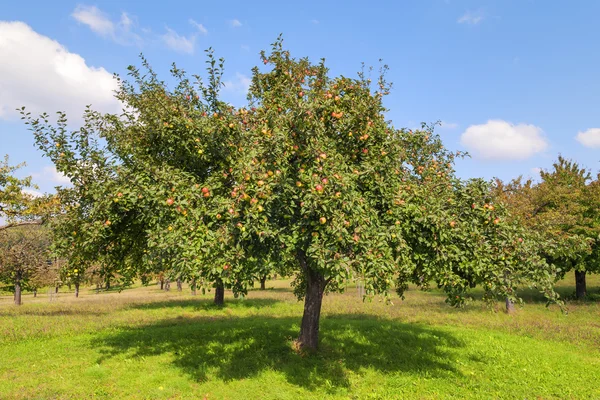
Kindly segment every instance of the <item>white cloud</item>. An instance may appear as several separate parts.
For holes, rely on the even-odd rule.
[[[539,177],[542,170],[542,169],[538,167],[535,167],[530,170],[530,171],[533,176],[538,177]]]
[[[457,23],[461,24],[465,24],[476,25],[483,21],[484,17],[483,13],[480,11],[468,11],[460,17],[457,21]]]
[[[514,124],[501,120],[490,120],[485,124],[469,126],[461,136],[461,143],[476,157],[481,159],[496,160],[522,160],[530,157],[537,153],[544,151],[548,145],[541,128],[528,124]]]
[[[183,53],[191,54],[195,51],[195,46],[196,36],[192,35],[188,37],[180,35],[175,31],[167,27],[167,31],[165,34],[161,35],[161,39],[167,47],[175,51]]]
[[[118,43],[124,45],[141,45],[143,41],[141,37],[131,30],[134,26],[134,22],[130,16],[124,12],[121,15],[119,21],[112,21],[109,16],[95,6],[78,5],[71,15],[78,22],[87,26],[95,33],[103,37],[109,38]]]
[[[8,119],[18,115],[15,109],[25,105],[32,114],[43,112],[65,111],[70,118],[80,118],[87,104],[91,104],[95,110],[106,112],[116,112],[120,110],[120,104],[114,97],[113,91],[118,87],[112,75],[103,68],[88,66],[82,56],[70,52],[58,42],[37,33],[24,22],[0,22],[0,83],[0,119]]]
[[[196,27],[199,32],[205,35],[208,34],[208,30],[201,24],[192,19],[190,19],[189,22],[195,27]]]
[[[60,172],[58,172],[55,166],[46,166],[40,171],[42,172],[32,173],[31,175],[34,181],[39,183],[43,181],[59,185],[70,185],[71,183],[70,179],[66,176]]]
[[[243,26],[242,25],[242,24],[238,19],[234,19],[229,21],[230,26],[235,28]]]
[[[38,198],[43,196],[44,195],[40,192],[35,190],[29,189],[23,189],[23,191],[22,192],[34,198]]]
[[[320,21],[316,19],[312,19],[311,22],[313,24],[319,24],[320,22]]]
[[[591,128],[583,132],[579,132],[576,137],[576,140],[586,147],[593,148],[600,148],[600,128]]]
[[[441,121],[440,123],[440,127],[444,129],[452,130],[458,128],[458,124],[456,123],[444,121]]]
[[[248,91],[251,84],[252,79],[245,75],[238,72],[234,80],[223,81],[225,90],[245,95]]]

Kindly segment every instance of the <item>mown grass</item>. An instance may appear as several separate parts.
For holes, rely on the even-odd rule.
[[[462,309],[449,308],[440,292],[410,290],[404,302],[397,300],[394,305],[387,305],[377,300],[363,302],[351,286],[345,294],[327,296],[324,302],[321,330],[321,346],[318,354],[302,355],[294,351],[293,341],[298,333],[302,307],[289,290],[287,281],[270,281],[266,291],[251,291],[247,299],[233,299],[229,293],[224,308],[213,307],[210,295],[191,296],[188,290],[164,292],[153,286],[97,294],[92,290],[84,290],[78,300],[64,291],[52,302],[43,294],[36,299],[25,295],[23,307],[13,307],[9,295],[0,298],[0,399],[72,399],[95,398],[172,399],[176,398],[241,399],[317,399],[340,398],[360,399],[441,398],[543,398],[600,398],[600,302],[568,302],[567,316],[553,306],[546,308],[541,298],[532,292],[525,292],[528,303],[513,315],[492,311],[478,301]],[[561,294],[568,297],[574,290],[572,280],[567,279],[558,286]],[[597,296],[600,278],[593,276],[588,279],[592,299]]]

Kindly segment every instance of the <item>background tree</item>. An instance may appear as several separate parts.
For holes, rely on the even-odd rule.
[[[453,161],[460,154],[447,151],[428,125],[417,131],[395,128],[385,118],[384,96],[390,91],[383,70],[374,84],[363,70],[356,78],[330,77],[323,61],[314,65],[307,59],[293,59],[277,40],[270,54],[261,53],[265,69],[254,68],[247,107],[235,108],[218,99],[223,65],[208,52],[208,77],[206,85],[197,75],[193,84],[184,72],[174,67],[171,72],[177,83],[172,91],[143,60],[145,72],[130,66],[131,82],[121,81],[117,97],[125,106],[122,115],[103,115],[87,110],[83,128],[70,133],[62,113],[56,126],[49,125],[46,116],[28,121],[40,147],[73,182],[73,188],[63,194],[67,216],[63,236],[74,242],[69,256],[98,261],[129,279],[146,271],[158,255],[170,271],[214,285],[216,304],[222,304],[224,288],[231,287],[235,294],[246,294],[248,284],[261,272],[256,267],[270,260],[285,272],[294,275],[294,291],[305,303],[298,344],[301,348],[316,349],[323,293],[343,290],[346,281],[358,277],[364,282],[367,295],[388,294],[394,287],[402,296],[409,282],[427,287],[432,280],[449,293],[449,303],[460,306],[469,287],[485,281],[489,295],[512,295],[513,279],[538,279],[546,293],[551,293],[552,271],[527,276],[526,267],[540,261],[535,255],[518,249],[517,232],[496,215],[503,210],[486,207],[484,214],[474,214],[490,189],[479,182],[465,183],[454,176]],[[498,263],[502,254],[516,254],[510,262]],[[67,236],[76,226],[81,235]]]
[[[576,288],[576,298],[583,299],[586,294],[586,273],[599,271],[597,255],[600,231],[600,194],[598,190],[598,179],[594,180],[589,171],[572,161],[559,156],[550,171],[541,171],[541,180],[538,184],[530,180],[523,182],[520,177],[507,184],[498,181],[496,192],[500,199],[508,204],[514,218],[538,236],[538,242],[543,244],[539,251],[550,263],[555,264],[561,271],[559,277],[572,270],[575,274]]]
[[[0,281],[14,285],[14,301],[16,305],[22,305],[22,291],[35,276],[45,274],[51,263],[49,258],[51,253],[49,252],[50,240],[47,231],[42,227],[36,226],[23,226],[12,229],[3,231],[0,238]]]

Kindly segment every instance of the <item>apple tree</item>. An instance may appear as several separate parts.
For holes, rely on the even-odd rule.
[[[190,78],[174,65],[172,72],[174,88],[161,81],[143,59],[143,71],[130,66],[130,80],[121,80],[117,98],[124,104],[121,115],[104,115],[88,110],[82,128],[69,132],[64,114],[56,125],[47,124],[47,116],[27,119],[41,149],[74,184],[62,197],[68,211],[60,231],[73,259],[100,261],[126,279],[135,277],[158,262],[166,269],[215,287],[215,303],[222,303],[224,288],[229,287],[237,294],[245,294],[248,284],[270,264],[287,275],[294,275],[294,291],[305,303],[298,344],[301,348],[316,349],[323,294],[343,290],[346,281],[359,277],[364,282],[367,295],[386,294],[395,289],[402,296],[410,282],[426,288],[433,281],[448,293],[451,305],[462,305],[469,288],[482,283],[491,297],[512,295],[515,282],[533,281],[551,296],[552,270],[519,240],[521,231],[502,219],[505,209],[489,207],[490,186],[479,181],[463,182],[454,175],[454,160],[462,154],[448,151],[429,125],[417,130],[397,129],[385,117],[384,97],[390,90],[383,67],[375,83],[364,70],[355,78],[331,77],[324,61],[315,64],[306,59],[294,59],[277,39],[269,53],[260,53],[263,66],[254,68],[247,106],[236,108],[218,99],[224,66],[208,52],[208,79]],[[527,274],[527,265],[540,263],[542,274]]]

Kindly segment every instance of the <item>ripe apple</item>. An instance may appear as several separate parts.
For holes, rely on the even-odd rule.
[[[123,193],[119,192],[117,195],[117,197],[122,197],[123,195]]]
[[[259,180],[257,183],[258,186],[262,186],[264,185],[264,181],[263,180]]]
[[[299,97],[303,97],[304,95],[305,94],[301,91],[298,93]]]
[[[210,197],[210,192],[206,192],[202,195],[206,198]]]
[[[319,192],[323,191],[323,186],[321,184],[317,184],[315,187],[315,189]]]
[[[337,192],[334,194],[336,195],[334,196],[338,198],[341,197],[341,192]]]
[[[170,198],[169,197],[166,201],[167,205],[173,205],[174,203],[174,199]]]
[[[328,179],[326,178],[324,178],[321,180],[323,184],[327,184],[328,183]]]
[[[229,269],[229,265],[225,264],[223,267],[224,270],[228,270]]]
[[[496,218],[496,220],[495,218],[493,222],[496,226],[500,221],[500,218]]]
[[[222,217],[222,215],[221,214],[217,214],[216,217],[219,221]]]
[[[455,227],[456,223],[455,221],[451,221],[450,224],[450,225],[452,228]]]
[[[321,224],[325,224],[327,221],[328,220],[324,217],[321,217],[319,220],[319,221]]]
[[[301,187],[302,185],[303,184],[299,181],[297,181],[296,184],[297,187]]]
[[[204,187],[201,189],[202,193],[208,193],[209,191],[210,190],[206,187]]]

